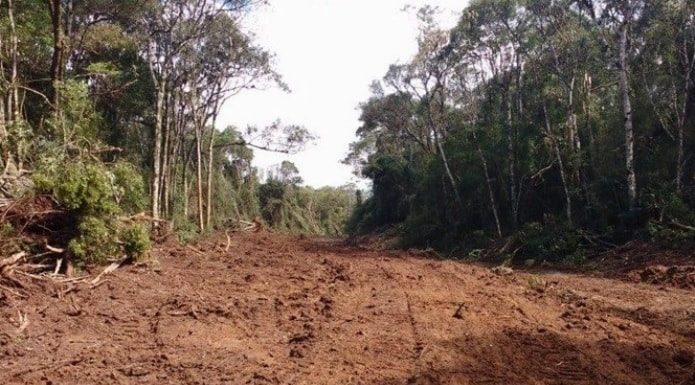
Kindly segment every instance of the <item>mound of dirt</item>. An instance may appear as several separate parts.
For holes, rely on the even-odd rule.
[[[629,272],[628,277],[634,282],[643,282],[653,284],[674,286],[685,289],[695,289],[695,266],[671,266],[655,265],[640,270]]]
[[[538,272],[532,275],[517,271],[501,276],[483,267],[425,258],[408,252],[367,250],[324,239],[307,239],[264,233],[235,233],[228,239],[223,233],[194,246],[169,244],[158,249],[160,266],[122,266],[95,286],[79,282],[54,282],[27,278],[21,292],[0,287],[0,384],[374,384],[540,384],[550,385],[571,384],[658,385],[695,384],[695,311],[692,291],[571,274]],[[533,282],[547,282],[539,291]]]
[[[693,250],[685,249],[666,249],[657,245],[641,242],[633,242],[609,251],[600,258],[595,260],[596,265],[594,273],[605,277],[618,279],[635,283],[646,283],[666,287],[673,287],[685,289],[695,289],[695,260]]]

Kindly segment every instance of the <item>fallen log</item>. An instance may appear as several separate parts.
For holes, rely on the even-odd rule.
[[[0,272],[11,266],[13,266],[17,264],[22,260],[29,254],[25,252],[19,252],[9,257],[2,260],[0,260]]]

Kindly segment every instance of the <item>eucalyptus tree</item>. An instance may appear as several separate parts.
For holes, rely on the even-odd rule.
[[[686,128],[688,116],[688,102],[693,94],[693,78],[695,70],[695,3],[691,0],[666,0],[657,2],[649,2],[644,12],[645,16],[636,27],[644,40],[644,46],[639,55],[636,72],[640,84],[647,97],[661,127],[676,144],[677,148],[675,159],[675,190],[677,195],[683,197],[684,173],[686,165]]]
[[[637,206],[638,201],[637,179],[635,165],[635,139],[632,91],[630,79],[633,75],[631,65],[632,59],[637,51],[638,39],[633,39],[633,29],[638,20],[642,17],[646,0],[618,0],[606,2],[602,1],[587,0],[577,3],[592,19],[597,27],[601,29],[603,42],[612,50],[618,79],[618,92],[622,115],[624,136],[625,157],[624,161],[626,178],[627,202],[628,210],[633,211]]]
[[[206,225],[210,226],[211,221],[213,186],[212,182],[214,157],[213,151],[217,117],[221,108],[227,99],[246,89],[262,87],[271,84],[277,85],[282,89],[288,89],[271,65],[271,55],[260,47],[254,44],[250,37],[239,29],[239,21],[228,12],[219,15],[211,20],[206,38],[200,48],[201,56],[207,58],[208,62],[203,77],[207,77],[207,90],[203,90],[203,94],[209,101],[211,120],[210,137],[208,149],[207,199],[206,214]]]
[[[425,148],[440,157],[449,183],[459,208],[463,205],[454,174],[452,170],[443,144],[449,136],[449,126],[447,120],[448,111],[451,101],[449,93],[449,83],[454,66],[450,61],[442,60],[444,50],[448,44],[449,32],[440,28],[434,21],[435,9],[428,7],[423,7],[418,12],[420,23],[418,42],[418,50],[415,56],[409,63],[400,65],[392,65],[383,80],[384,84],[398,94],[406,101],[412,104],[411,108],[417,111],[419,116],[416,122],[421,126],[417,130],[425,135],[415,135],[412,130],[406,130],[412,138],[424,137]]]
[[[507,151],[508,190],[511,211],[510,215],[512,226],[516,227],[518,221],[521,196],[521,181],[518,175],[517,148],[518,125],[523,109],[523,98],[521,92],[521,85],[523,74],[523,44],[525,40],[526,19],[523,14],[524,8],[515,0],[479,0],[473,2],[464,10],[459,22],[452,32],[452,38],[456,44],[464,44],[476,60],[482,74],[486,74],[494,86],[494,91],[498,92],[504,97],[499,99],[506,132]],[[513,116],[515,108],[517,115],[516,123]],[[456,41],[464,39],[465,43]]]

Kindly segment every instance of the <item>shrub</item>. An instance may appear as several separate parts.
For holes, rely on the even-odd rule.
[[[558,223],[546,224],[544,225],[537,222],[531,222],[523,226],[518,235],[521,241],[524,246],[523,251],[523,256],[533,258],[540,262],[552,262],[577,263],[583,260],[583,252],[581,246],[581,234],[575,229]]]
[[[104,164],[99,162],[85,162],[79,161],[73,162],[44,159],[34,175],[34,182],[38,191],[51,194],[61,206],[82,216],[112,216],[122,212],[116,201],[116,190],[114,174],[108,170]]]
[[[130,213],[135,213],[144,210],[147,204],[145,188],[145,183],[141,174],[132,164],[124,162],[118,162],[113,166],[114,184],[116,200],[123,211]]]
[[[127,256],[136,259],[142,259],[148,252],[151,246],[148,230],[141,224],[135,224],[124,228],[121,232],[120,237],[123,244],[123,248]]]
[[[104,263],[110,258],[117,256],[119,251],[118,238],[113,234],[117,233],[112,229],[101,219],[89,216],[82,219],[78,227],[79,235],[70,241],[68,247],[69,251],[75,256],[78,262],[87,263]]]
[[[661,193],[647,194],[647,207],[652,213],[652,219],[646,224],[646,231],[649,238],[652,241],[668,247],[677,247],[684,246],[695,241],[695,232],[690,228],[695,221],[695,213],[685,203],[681,198],[674,194],[663,192]]]
[[[117,217],[124,213],[132,213],[143,209],[146,203],[144,181],[133,166],[127,163],[117,163],[111,166],[95,160],[48,158],[42,160],[33,177],[37,192],[49,194],[65,209],[75,225],[75,229],[68,229],[68,232],[77,235],[68,242],[68,249],[78,263],[105,263],[109,258],[118,257],[124,253],[134,258],[139,258],[145,255],[150,246],[147,230],[141,225],[125,226]]]
[[[178,241],[184,244],[190,243],[196,240],[200,236],[197,225],[194,223],[184,219],[179,221],[175,221],[176,225],[175,231]]]

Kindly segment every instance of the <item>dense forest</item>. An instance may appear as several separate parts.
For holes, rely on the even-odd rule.
[[[4,236],[28,227],[53,236],[59,231],[72,254],[82,259],[101,260],[124,248],[138,254],[147,248],[150,228],[155,227],[159,233],[174,229],[183,241],[221,226],[244,226],[244,221],[261,221],[275,229],[316,234],[339,234],[356,198],[353,188],[315,188],[303,187],[295,165],[285,161],[265,177],[252,164],[255,149],[294,154],[315,139],[305,127],[277,122],[267,127],[228,127],[219,131],[217,117],[225,101],[246,89],[276,87],[289,89],[273,66],[273,55],[255,43],[240,21],[260,3],[250,0],[89,0],[4,0],[0,2],[0,158]],[[50,196],[50,210],[66,213],[68,220],[47,219],[40,223],[20,219],[33,216],[39,196]]]
[[[473,253],[503,237],[524,245],[517,252],[547,260],[565,258],[582,261],[584,247],[610,247],[636,238],[661,242],[671,247],[686,244],[695,234],[695,164],[693,79],[695,62],[695,3],[689,0],[648,1],[644,0],[474,0],[464,9],[456,26],[449,31],[435,24],[435,8],[420,9],[419,51],[408,63],[391,65],[384,77],[372,85],[372,97],[362,104],[358,141],[352,144],[346,162],[373,182],[373,194],[356,210],[349,225],[353,233],[392,228],[405,244]]]

